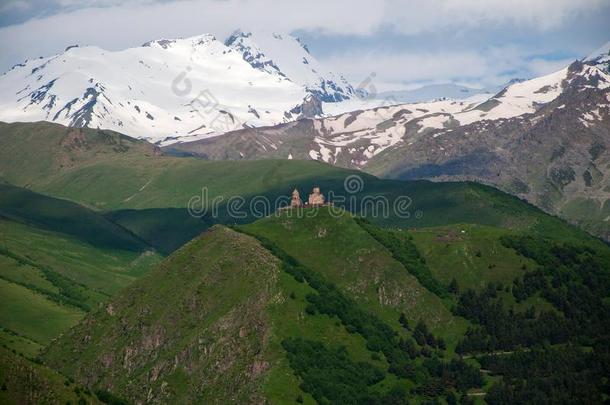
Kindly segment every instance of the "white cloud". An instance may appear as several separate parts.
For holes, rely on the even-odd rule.
[[[0,13],[5,13],[14,11],[18,11],[22,12],[31,9],[31,4],[26,1],[20,0],[9,0],[4,3],[5,4],[0,5]]]
[[[560,70],[574,61],[573,59],[568,59],[548,60],[539,58],[535,58],[526,63],[529,70],[533,76],[538,76],[547,74],[554,71]]]
[[[573,17],[605,6],[608,12],[607,0],[413,0],[408,2],[396,0],[375,1],[347,0],[274,1],[270,0],[179,0],[171,1],[145,0],[54,0],[58,10],[56,14],[32,19],[24,23],[0,28],[0,71],[28,58],[58,53],[71,44],[95,45],[114,50],[135,46],[152,39],[191,36],[209,32],[223,38],[235,29],[269,29],[280,32],[302,30],[320,35],[372,38],[380,44],[384,43],[384,32],[392,31],[408,37],[416,35],[424,41],[427,33],[455,36],[466,30],[473,31],[498,28],[505,25],[507,30],[525,27],[534,33],[553,29]],[[354,81],[360,80],[371,71],[379,72],[379,82],[442,80],[453,78],[483,82],[499,80],[502,71],[518,67],[534,72],[546,71],[553,62],[530,60],[534,53],[511,47],[482,50],[474,44],[473,51],[449,50],[408,53],[404,47],[393,54],[374,52],[363,55],[351,53],[341,49],[334,50],[330,62]],[[22,7],[30,3],[18,0],[5,4]]]
[[[528,78],[548,74],[561,69],[571,63],[573,59],[548,60],[533,56],[527,49],[514,46],[506,46],[477,51],[397,52],[388,53],[373,51],[366,53],[358,53],[350,52],[334,55],[322,61],[334,70],[341,72],[354,84],[358,84],[374,73],[374,83],[378,91],[412,88],[414,83],[419,85],[426,84],[456,82],[473,87],[484,87],[500,85],[515,77]]]
[[[563,23],[567,18],[575,17],[584,12],[589,12],[607,5],[607,0],[458,0],[412,0],[407,3],[399,0],[389,0],[386,9],[389,11],[387,15],[389,24],[399,31],[408,34],[413,34],[441,29],[455,29],[474,28],[502,24],[532,28],[538,30],[546,30],[554,28]]]
[[[378,7],[371,8],[364,2],[356,3],[346,0],[329,2],[322,0],[312,0],[302,7],[295,7],[294,3],[265,0],[248,1],[240,0],[190,0],[167,3],[153,3],[131,2],[126,5],[78,9],[28,21],[22,24],[0,28],[0,65],[6,65],[9,60],[14,64],[26,58],[55,53],[72,44],[96,45],[110,49],[119,49],[140,44],[151,39],[193,36],[205,33],[211,33],[224,37],[237,28],[252,29],[270,29],[281,32],[288,32],[299,29],[356,35],[362,35],[372,32],[382,19],[383,9]],[[91,4],[107,5],[109,1],[97,1]],[[336,17],[341,15],[346,16],[351,22]]]
[[[468,52],[411,53],[388,53],[372,52],[364,54],[360,53],[347,53],[333,56],[323,61],[334,70],[341,72],[351,81],[356,84],[362,82],[369,74],[374,73],[375,78],[374,82],[379,92],[405,86],[404,82],[430,83],[447,81],[457,75],[467,78],[477,78],[487,73],[487,62],[483,56],[475,52]],[[363,71],[363,67],[369,70]]]

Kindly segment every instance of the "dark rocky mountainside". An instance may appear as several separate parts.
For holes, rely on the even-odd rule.
[[[606,335],[610,312],[604,299],[610,285],[608,246],[578,232],[555,232],[551,238],[499,228],[462,224],[415,230],[384,229],[331,207],[320,207],[284,212],[232,229],[217,225],[169,256],[165,261],[50,344],[42,356],[44,363],[92,390],[107,392],[135,403],[261,403],[380,404],[405,405],[414,401],[486,398],[491,403],[539,403],[542,396],[557,404],[564,397],[583,398],[589,403],[598,403],[603,396],[609,350]],[[526,374],[531,383],[519,383]],[[478,367],[491,371],[491,379]],[[515,378],[496,378],[499,374]],[[532,400],[518,401],[532,395]]]
[[[370,171],[391,177],[405,179],[424,178],[436,180],[472,180],[494,185],[510,193],[523,198],[551,213],[557,214],[601,237],[610,240],[610,188],[610,91],[596,86],[599,78],[595,76],[586,77],[576,75],[585,68],[581,63],[575,63],[569,68],[575,79],[565,86],[564,91],[554,100],[533,113],[510,119],[478,122],[448,131],[442,130],[411,145],[406,145],[381,155],[369,166]]]
[[[561,95],[535,112],[511,119],[479,122],[457,128],[451,131],[441,131],[412,145],[401,147],[380,156],[369,168],[373,172],[403,179],[424,178],[438,180],[473,180],[493,185],[529,201],[547,211],[559,215],[597,235],[609,240],[610,196],[610,93],[607,88],[596,87],[597,76],[587,78],[576,75],[577,79],[567,85]],[[570,68],[575,76],[584,66],[576,62]]]
[[[190,154],[213,160],[265,159],[270,158],[319,159],[340,166],[360,169],[384,177],[408,179],[455,180],[472,180],[492,185],[525,199],[549,212],[560,216],[603,238],[610,238],[609,172],[610,152],[610,77],[597,68],[581,62],[575,62],[560,75],[542,80],[517,83],[481,104],[470,105],[463,101],[434,103],[436,112],[419,105],[394,106],[349,113],[326,119],[308,119],[272,127],[243,129],[215,138],[171,146],[165,150],[170,153]],[[548,102],[534,102],[520,114],[509,113],[527,96]],[[480,114],[474,121],[473,114]]]
[[[268,366],[261,357],[266,345],[269,327],[265,309],[273,295],[273,287],[278,274],[278,261],[260,246],[256,240],[223,227],[216,227],[183,247],[149,274],[111,300],[105,307],[85,318],[83,322],[51,345],[44,355],[45,362],[65,374],[70,375],[89,386],[102,387],[138,403],[193,403],[197,401],[204,403],[255,403],[261,401],[261,376]]]

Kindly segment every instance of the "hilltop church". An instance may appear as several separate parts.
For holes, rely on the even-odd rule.
[[[319,187],[314,187],[311,194],[309,194],[308,202],[304,204],[300,197],[299,191],[295,188],[292,193],[291,203],[290,204],[290,208],[296,208],[306,206],[323,206],[325,203],[325,197],[321,192]]]

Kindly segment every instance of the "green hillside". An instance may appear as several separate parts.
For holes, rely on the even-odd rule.
[[[289,212],[263,219],[252,224],[244,226],[245,231],[271,240],[279,247],[304,265],[324,274],[325,278],[347,291],[357,300],[368,305],[390,324],[397,325],[400,313],[404,312],[412,324],[424,318],[433,332],[442,333],[447,340],[455,342],[465,330],[465,322],[454,317],[441,298],[425,288],[401,263],[393,258],[391,253],[360,226],[347,212],[336,218],[326,208],[312,209],[317,211],[314,218],[291,218]]]
[[[150,266],[159,261],[160,256],[130,232],[108,220],[100,214],[68,201],[48,197],[12,186],[0,185],[0,291],[0,342],[21,353],[32,356],[53,339],[79,321],[85,313],[93,309],[148,270]]]
[[[125,229],[110,221],[98,213],[72,202],[46,196],[18,187],[6,184],[0,184],[0,216],[9,220],[29,225],[37,228],[65,234],[74,237],[92,245],[102,248],[119,248],[123,250],[142,251],[150,248],[144,242]]]
[[[89,316],[78,326],[48,348],[44,356],[46,363],[90,386],[107,388],[130,399],[177,403],[204,402],[252,402],[261,398],[262,376],[267,367],[262,354],[266,349],[269,319],[265,309],[277,294],[278,261],[254,240],[225,228],[217,227],[180,249],[153,271],[117,295],[108,305]],[[89,336],[89,341],[82,340],[82,336]]]
[[[46,367],[32,362],[0,346],[0,403],[8,405],[29,404],[102,404],[96,395],[84,387]]]
[[[249,402],[266,397],[273,403],[293,403],[297,398],[307,403],[325,398],[335,403],[339,398],[335,390],[352,398],[389,398],[428,381],[436,371],[429,371],[418,359],[419,346],[413,342],[414,360],[402,353],[399,345],[412,334],[399,323],[401,311],[408,312],[410,322],[416,330],[417,319],[424,317],[445,322],[460,335],[464,333],[466,322],[452,316],[439,299],[422,288],[413,277],[346,214],[335,228],[358,240],[365,262],[360,269],[346,266],[333,272],[330,266],[300,267],[308,283],[293,273],[292,257],[249,236],[217,226],[172,254],[163,264],[118,295],[105,307],[90,315],[78,326],[49,346],[44,355],[45,363],[91,387],[107,389],[135,401],[147,398],[168,403]],[[310,295],[324,296],[326,288],[336,288],[332,298],[354,303],[350,307],[386,335],[379,335],[387,348],[373,349],[371,339],[347,320],[311,307]],[[321,376],[328,372],[330,380],[317,393],[308,388],[308,372],[297,365],[303,358],[303,350],[313,350],[312,356],[321,356],[321,364],[311,364]],[[356,375],[363,366],[372,374],[371,384],[350,386],[357,391],[336,387],[335,372],[345,373],[346,379],[362,378]],[[441,352],[442,339],[427,332],[422,335],[431,343],[421,343],[431,353]],[[391,281],[359,291],[353,291],[353,283],[363,284],[375,277],[391,277]],[[302,219],[304,225],[329,225],[324,218]],[[359,274],[374,261],[380,273]],[[387,301],[379,301],[377,288],[386,290]],[[350,283],[334,283],[341,272]],[[307,237],[308,231],[296,228],[295,233]],[[265,228],[268,223],[261,220],[256,229]],[[359,365],[351,371],[343,369],[350,364]],[[391,362],[395,369],[389,374],[386,370]],[[346,250],[336,255],[345,258]],[[465,383],[462,389],[467,390],[471,383]]]
[[[517,254],[514,250],[508,248],[502,244],[501,237],[516,234],[506,229],[466,224],[457,224],[446,226],[419,229],[408,231],[418,250],[422,255],[434,276],[445,285],[449,285],[454,278],[460,287],[480,290],[486,287],[488,283],[512,283],[513,280],[535,266],[534,262]]]
[[[495,189],[473,183],[435,183],[424,181],[408,182],[378,179],[362,172],[351,171],[312,161],[278,160],[246,161],[205,161],[200,159],[163,156],[155,146],[110,131],[68,128],[50,123],[18,124],[0,124],[0,180],[52,196],[68,199],[105,213],[106,217],[130,230],[163,253],[171,252],[213,224],[247,223],[272,213],[275,207],[265,210],[251,209],[251,202],[265,198],[273,202],[280,197],[287,198],[294,187],[298,187],[304,195],[317,184],[328,197],[332,192],[334,203],[383,225],[409,227],[438,226],[455,223],[470,223],[514,229],[528,229],[559,237],[587,237],[562,221],[544,214],[532,206]],[[244,198],[238,217],[229,215],[227,204],[230,197]],[[349,175],[357,175],[362,180],[353,195],[345,191],[344,183]],[[388,199],[387,211],[379,210],[375,197]],[[207,204],[200,204],[203,187],[207,193]],[[193,209],[202,215],[191,216],[188,210],[189,200]],[[213,213],[212,202],[216,199],[217,210]],[[372,215],[376,208],[379,215]],[[400,204],[402,211],[395,209]]]
[[[365,337],[367,349],[379,348],[388,363],[388,375],[395,374],[395,364],[404,364],[392,349],[392,343],[381,343],[378,331],[384,329],[380,321],[401,335],[403,319],[410,328],[408,332],[421,348],[409,362],[406,386],[409,397],[418,401],[443,396],[448,401],[466,391],[470,399],[484,397],[491,404],[540,403],[545,397],[556,403],[571,398],[586,398],[591,403],[601,402],[606,388],[605,371],[609,364],[607,332],[610,322],[607,297],[610,292],[610,250],[604,244],[581,240],[573,235],[561,235],[555,240],[543,237],[530,228],[527,232],[463,224],[418,230],[384,229],[349,216],[335,217],[324,208],[315,213],[310,210],[309,217],[298,218],[293,211],[261,220],[241,228],[261,239],[272,250],[299,269],[291,273],[303,277],[319,296],[306,295],[306,313],[327,314],[340,321],[351,333]],[[308,385],[307,360],[293,353],[295,342],[286,347],[291,368],[302,378],[305,389],[319,400],[322,388]],[[476,375],[452,360],[454,352],[483,366],[487,374],[478,384]],[[452,369],[460,369],[458,374],[467,380],[460,382],[449,376]],[[344,297],[338,297],[324,282],[336,286]],[[423,321],[433,336],[426,335],[417,323]],[[378,321],[367,321],[367,314],[374,314]],[[434,373],[440,370],[446,373],[439,380]],[[336,385],[329,392],[342,392]],[[324,280],[320,289],[318,276]],[[306,352],[313,356],[311,345]],[[450,362],[444,370],[443,361]],[[366,325],[376,325],[372,331]],[[399,346],[409,351],[409,345]]]
[[[60,125],[40,122],[33,124],[0,124],[0,177],[9,183],[52,195],[67,198],[101,210],[160,208],[185,208],[192,196],[200,196],[202,187],[208,187],[210,197],[239,195],[246,196],[264,193],[278,187],[286,194],[286,188],[300,180],[334,178],[346,171],[313,162],[208,162],[198,159],[161,156],[153,145],[110,131],[66,128]]]
[[[150,398],[170,403],[268,400],[272,403],[404,403],[408,397],[419,402],[432,399],[475,398],[487,395],[492,403],[511,403],[519,396],[548,395],[553,398],[582,394],[581,385],[555,386],[544,392],[545,373],[535,371],[534,385],[518,385],[527,374],[513,370],[511,379],[501,378],[511,362],[543,368],[546,356],[571,356],[565,367],[552,370],[549,378],[585,381],[590,398],[601,398],[605,347],[603,331],[608,324],[607,303],[601,299],[610,287],[608,249],[544,239],[536,235],[485,227],[461,225],[425,230],[387,230],[333,209],[317,208],[284,212],[232,230],[217,226],[175,252],[155,270],[133,284],[50,346],[43,355],[45,363],[91,388],[109,390],[134,401]],[[583,369],[579,362],[592,347],[598,359]],[[558,292],[575,290],[589,298],[577,300],[570,294],[561,299]],[[593,281],[582,277],[591,269],[600,273]],[[481,363],[493,371],[490,376],[478,372]],[[521,353],[540,353],[535,359]],[[581,312],[598,307],[590,316]]]
[[[606,244],[520,200],[492,188],[472,183],[395,182],[310,161],[272,161],[216,162],[160,155],[155,146],[107,131],[68,128],[46,123],[0,125],[0,301],[0,343],[28,356],[40,355],[46,365],[95,392],[110,392],[134,402],[187,403],[267,402],[271,403],[376,404],[485,402],[493,404],[568,402],[572,397],[594,404],[606,401],[610,319],[610,249]],[[253,213],[248,207],[251,202],[286,196],[297,186],[304,196],[316,184],[335,206]],[[193,217],[186,208],[206,188],[209,200],[219,199],[218,208]],[[246,216],[229,216],[231,196],[240,196]],[[349,175],[358,175],[361,187],[352,195],[343,186]],[[374,213],[379,196],[386,198],[391,210]],[[406,202],[406,212],[393,211],[396,202]]]
[[[0,297],[0,342],[31,356],[58,335],[81,319],[84,314],[106,300],[148,270],[150,266],[159,261],[160,256],[152,252],[135,252],[128,250],[97,248],[72,237],[5,220],[0,220],[0,287],[3,292]]]

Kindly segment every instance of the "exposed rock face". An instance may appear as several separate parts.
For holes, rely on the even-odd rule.
[[[0,377],[2,381],[2,392],[0,401],[4,404],[53,404],[74,403],[103,404],[97,398],[85,392],[85,387],[68,382],[64,376],[42,365],[34,363],[4,347],[0,347]]]
[[[377,175],[402,179],[471,180],[490,184],[523,198],[549,212],[560,216],[599,236],[610,239],[610,152],[610,77],[591,65],[577,61],[562,71],[547,77],[517,83],[484,102],[476,104],[446,101],[437,103],[395,106],[353,112],[330,118],[300,121],[272,127],[242,130],[209,140],[176,146],[176,150],[195,154],[210,159],[230,159],[233,152],[244,159],[275,158],[316,159],[340,166],[362,169]],[[526,113],[517,114],[512,111],[517,105]]]
[[[323,115],[322,104],[318,97],[314,95],[310,95],[305,98],[302,103],[286,113],[286,119],[293,119],[296,115],[296,119],[313,118]]]
[[[551,213],[557,214],[601,237],[610,239],[609,213],[610,157],[610,91],[592,86],[599,79],[592,75],[588,81],[577,75],[575,80],[567,84],[564,91],[558,98],[543,106],[535,113],[504,120],[478,122],[449,131],[439,131],[415,144],[401,147],[379,158],[394,162],[383,169],[385,175],[406,179],[423,178],[439,180],[473,180],[493,185],[525,199]],[[583,65],[575,62],[569,69],[574,72],[582,71]],[[381,165],[377,165],[373,171],[379,172]]]
[[[44,355],[45,362],[89,386],[104,388],[136,403],[262,403],[261,380],[269,366],[263,355],[267,344],[269,325],[265,308],[272,296],[278,270],[277,259],[259,245],[254,239],[222,227],[214,228],[176,252],[155,270],[118,296],[110,304],[87,317],[85,321],[53,344]]]

